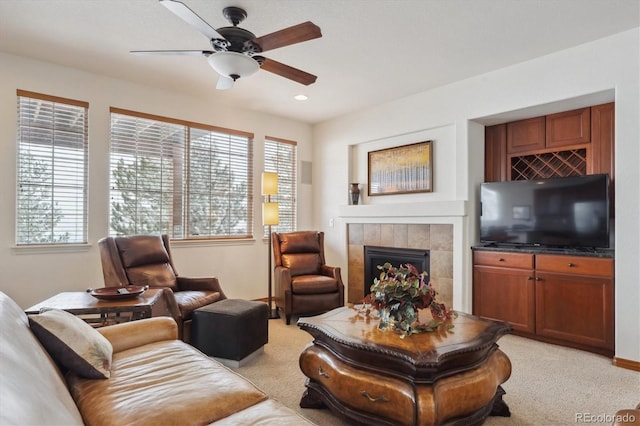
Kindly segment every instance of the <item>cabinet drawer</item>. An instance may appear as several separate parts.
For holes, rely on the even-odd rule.
[[[564,273],[582,275],[600,276],[613,277],[613,259],[576,256],[550,255],[536,255],[536,271],[542,271]]]
[[[328,351],[318,346],[312,345],[307,347],[300,357],[300,368],[305,375],[322,386],[335,398],[343,404],[357,410],[379,416],[396,424],[407,425],[414,425],[415,409],[415,398],[412,386],[407,382],[354,368],[341,361]]]
[[[474,265],[492,266],[527,269],[533,269],[534,265],[534,256],[533,254],[481,251],[474,251]]]

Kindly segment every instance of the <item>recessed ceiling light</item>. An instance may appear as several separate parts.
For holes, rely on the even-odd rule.
[[[294,99],[300,101],[304,101],[308,99],[309,98],[305,95],[303,94],[299,94],[294,96]]]

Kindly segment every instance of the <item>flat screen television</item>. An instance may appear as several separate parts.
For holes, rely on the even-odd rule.
[[[609,176],[605,174],[520,181],[492,182],[481,184],[481,192],[480,239],[482,243],[505,245],[540,246],[554,248],[608,248],[610,240]]]

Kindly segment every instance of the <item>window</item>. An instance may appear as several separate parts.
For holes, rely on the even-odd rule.
[[[110,232],[111,236],[167,233],[172,239],[221,238],[251,238],[253,231],[253,215],[252,134],[210,126],[111,108],[111,146],[110,151],[111,173]]]
[[[296,230],[296,200],[297,188],[296,184],[297,180],[297,142],[267,136],[265,140],[264,153],[264,171],[277,173],[278,177],[278,194],[271,197],[271,202],[278,202],[279,212],[279,225],[272,226],[272,232],[291,232]],[[264,226],[263,237],[267,238],[268,228]]]
[[[87,203],[88,103],[24,91],[18,89],[17,184],[16,245],[48,244],[70,244],[87,242]]]

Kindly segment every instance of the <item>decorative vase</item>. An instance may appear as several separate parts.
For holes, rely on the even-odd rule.
[[[349,192],[351,197],[351,201],[353,205],[357,205],[359,201],[360,192],[359,185],[358,183],[352,183],[350,184],[351,186]]]

